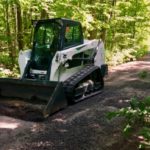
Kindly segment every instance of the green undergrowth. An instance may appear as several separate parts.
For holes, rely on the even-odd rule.
[[[9,54],[5,52],[1,52],[0,55],[0,77],[18,77],[19,75],[19,69],[18,65],[17,58],[16,56],[14,59],[12,64],[12,60],[9,55]]]
[[[144,79],[148,77],[149,75],[149,71],[147,70],[143,70],[141,71],[140,71],[138,75],[140,79]]]
[[[110,119],[117,117],[124,117],[125,119],[125,126],[123,130],[124,135],[126,135],[126,136],[135,134],[134,132],[136,131],[136,140],[140,141],[139,142],[139,149],[150,149],[150,97],[143,98],[145,99],[140,100],[136,98],[132,98],[130,102],[130,106],[126,108],[122,108],[116,111],[110,112],[107,114],[107,118]]]
[[[142,49],[136,50],[132,48],[126,49],[121,50],[117,49],[114,51],[107,51],[106,49],[106,59],[107,63],[111,66],[114,66],[128,62],[137,60],[137,59],[141,58],[146,55],[148,54],[148,49],[146,46],[146,49]]]

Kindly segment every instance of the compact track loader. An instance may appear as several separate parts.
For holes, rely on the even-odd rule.
[[[104,84],[103,78],[107,72],[107,66],[104,61],[104,46],[102,41],[98,40],[84,40],[82,30],[81,24],[79,22],[61,18],[53,18],[55,19],[41,20],[33,21],[34,29],[33,46],[32,50],[20,51],[18,60],[21,74],[20,79],[0,78],[0,114],[6,114],[12,116],[18,116],[21,118],[29,113],[30,115],[37,114],[41,116],[46,117],[55,112],[65,107],[69,104],[75,103],[89,97],[99,93],[102,91]],[[17,113],[14,114],[13,109],[15,109]]]

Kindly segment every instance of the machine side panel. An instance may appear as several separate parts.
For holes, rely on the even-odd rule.
[[[69,77],[83,68],[84,68],[85,64],[81,64],[77,66],[70,68],[69,67],[67,62],[70,61],[70,62],[73,61],[75,55],[80,54],[84,54],[88,55],[89,51],[90,51],[94,52],[97,46],[98,42],[98,40],[92,40],[90,41],[86,40],[84,44],[71,48],[61,51],[57,52],[54,58],[53,58],[51,70],[50,81],[63,81],[67,79]]]
[[[20,76],[22,77],[26,66],[28,61],[30,60],[31,54],[31,50],[30,49],[25,51],[20,51],[18,60],[20,71]]]

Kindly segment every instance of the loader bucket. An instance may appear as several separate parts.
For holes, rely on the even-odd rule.
[[[67,103],[63,89],[62,83],[60,82],[42,81],[38,81],[23,79],[18,79],[0,78],[0,114],[4,115],[13,116],[13,117],[22,119],[27,120],[38,120],[44,118],[57,111],[65,107],[66,107]]]

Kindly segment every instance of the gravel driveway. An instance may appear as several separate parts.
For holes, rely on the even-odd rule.
[[[25,121],[5,116],[0,116],[0,150],[137,150],[137,145],[136,140],[132,137],[127,139],[123,137],[121,131],[123,127],[123,118],[116,118],[110,121],[106,117],[107,112],[115,110],[119,108],[128,106],[131,98],[134,97],[141,99],[147,96],[150,96],[150,57],[148,56],[143,59],[139,61],[131,62],[114,67],[110,69],[108,77],[105,80],[105,88],[101,94],[71,106],[51,116],[46,120],[42,122],[33,122]],[[139,74],[144,70],[148,72],[148,74],[145,79],[140,79]]]

